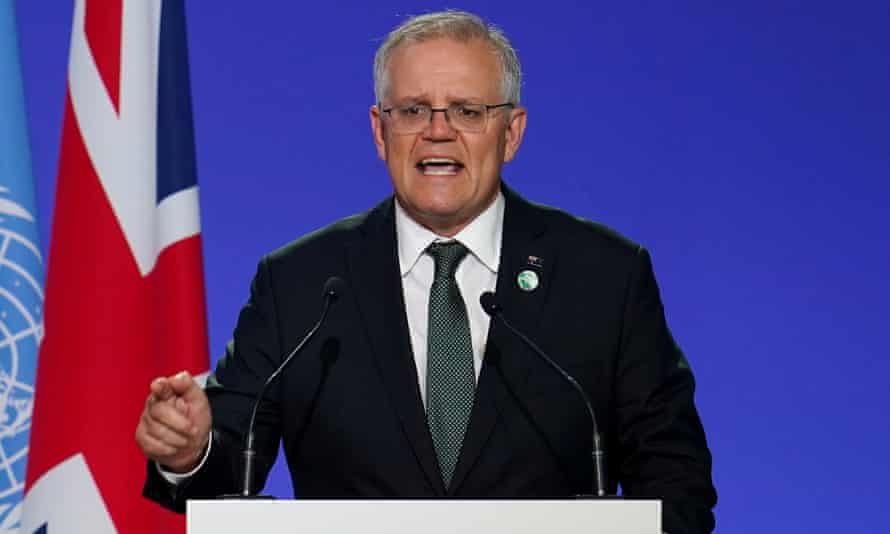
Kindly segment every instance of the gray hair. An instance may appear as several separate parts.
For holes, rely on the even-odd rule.
[[[501,90],[504,101],[519,104],[520,100],[521,68],[517,53],[503,32],[495,26],[486,24],[480,17],[464,11],[448,10],[411,17],[390,32],[375,54],[374,63],[374,90],[377,104],[382,102],[388,84],[387,65],[394,49],[405,43],[417,43],[439,38],[448,38],[463,42],[480,38],[489,44],[498,57],[502,69]]]

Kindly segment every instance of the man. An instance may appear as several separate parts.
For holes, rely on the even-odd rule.
[[[663,498],[663,529],[672,533],[711,531],[716,496],[710,479],[710,456],[693,402],[694,381],[689,366],[668,331],[647,251],[603,227],[524,200],[501,183],[501,167],[517,154],[526,124],[526,110],[519,105],[520,66],[506,37],[471,14],[447,11],[409,19],[389,35],[375,57],[376,104],[369,109],[374,141],[390,173],[395,195],[374,208],[297,240],[261,259],[248,303],[241,312],[232,342],[204,391],[186,374],[155,379],[135,436],[150,461],[145,495],[180,511],[185,499],[236,492],[240,485],[240,448],[253,399],[265,380],[318,318],[321,288],[330,276],[340,276],[347,287],[317,334],[267,392],[256,421],[257,482],[264,481],[282,439],[296,494],[302,497],[495,497],[566,496],[590,492],[592,484],[591,430],[586,411],[573,390],[501,324],[491,323],[477,302],[481,293],[494,290],[507,318],[577,378],[592,399],[605,441],[609,490],[621,485],[624,494]]]

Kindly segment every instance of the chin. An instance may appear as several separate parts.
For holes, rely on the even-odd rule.
[[[421,216],[427,219],[437,221],[448,222],[459,218],[460,210],[451,206],[433,205],[421,205],[417,211]]]
[[[434,216],[448,216],[458,212],[471,201],[466,194],[453,184],[445,186],[441,184],[420,184],[404,197],[417,212]]]
[[[408,214],[419,223],[428,228],[437,232],[445,227],[451,226],[457,223],[461,218],[461,210],[459,206],[448,205],[444,205],[440,203],[418,202],[412,202],[409,204],[401,203]]]

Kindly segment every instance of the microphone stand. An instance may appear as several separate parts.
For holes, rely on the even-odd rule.
[[[507,321],[503,316],[501,307],[496,301],[494,293],[485,291],[480,298],[480,302],[483,308],[491,317],[499,319],[502,324],[528,346],[538,356],[567,381],[579,394],[584,402],[592,424],[592,455],[594,470],[594,488],[595,493],[592,497],[598,498],[606,497],[605,468],[605,455],[597,422],[589,397],[574,377],[572,376],[553,360],[536,344]],[[579,499],[592,496],[578,495]]]
[[[256,396],[249,421],[244,448],[242,452],[242,485],[240,493],[223,495],[218,498],[223,499],[274,499],[274,496],[254,495],[253,481],[256,453],[254,446],[255,437],[254,429],[257,411],[264,394],[268,388],[303,348],[315,335],[325,320],[331,305],[344,291],[345,282],[339,277],[330,277],[324,285],[324,304],[322,312],[318,320],[311,329],[291,351],[273,373],[269,376]]]

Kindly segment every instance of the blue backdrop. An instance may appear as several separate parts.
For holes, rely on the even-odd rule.
[[[519,158],[505,169],[506,179],[524,195],[606,223],[651,248],[671,327],[687,354],[698,378],[697,398],[715,458],[718,532],[885,532],[890,439],[888,337],[890,329],[890,244],[887,211],[890,194],[890,5],[885,0],[836,2],[759,0],[718,3],[689,1],[477,2],[464,6],[503,26],[518,47],[526,75],[523,93],[530,123]],[[219,355],[230,334],[260,255],[310,230],[374,204],[390,191],[386,170],[374,153],[366,111],[373,100],[370,62],[381,37],[406,15],[455,5],[451,2],[234,2],[190,2],[188,16],[212,354]],[[17,2],[17,11],[43,244],[47,244],[65,90],[72,1]],[[279,467],[270,483],[273,493],[290,496],[290,482]]]

